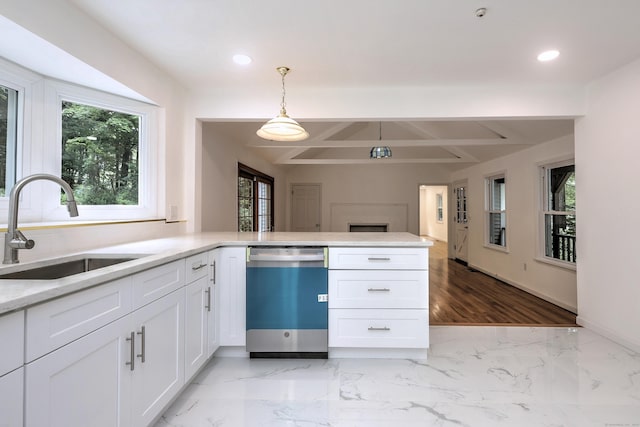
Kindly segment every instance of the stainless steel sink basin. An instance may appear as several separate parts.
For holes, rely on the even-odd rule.
[[[57,279],[106,267],[117,264],[137,259],[137,257],[98,257],[86,256],[81,258],[69,260],[62,260],[58,263],[27,269],[0,274],[0,279],[44,280],[48,280]]]

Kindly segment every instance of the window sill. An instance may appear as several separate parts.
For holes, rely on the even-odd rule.
[[[544,257],[537,257],[534,259],[538,262],[539,262],[551,265],[557,267],[572,271],[577,271],[576,263],[571,263],[550,258]]]
[[[509,250],[505,247],[499,245],[485,244],[484,243],[484,248],[493,250],[499,252],[505,253],[509,253]]]
[[[27,222],[18,224],[18,228],[23,231],[28,230],[58,229],[62,228],[85,227],[89,226],[122,224],[156,222],[169,222],[162,218],[155,218],[153,219],[127,220],[112,220],[76,221],[70,220],[66,221],[34,222],[31,223]],[[7,232],[7,224],[0,224],[0,232]],[[180,222],[178,221],[170,221],[173,222]]]

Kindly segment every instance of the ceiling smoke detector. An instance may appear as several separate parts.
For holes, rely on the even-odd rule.
[[[481,18],[485,16],[487,11],[487,9],[485,8],[479,8],[475,11],[475,15],[477,18]]]

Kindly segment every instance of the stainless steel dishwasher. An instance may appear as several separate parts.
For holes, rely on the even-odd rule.
[[[246,284],[246,322],[247,334],[246,347],[252,357],[303,357],[326,358],[328,353],[328,318],[327,297],[328,287],[327,248],[321,247],[249,247],[247,255]]]

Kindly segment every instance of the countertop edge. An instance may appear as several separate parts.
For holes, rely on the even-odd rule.
[[[317,246],[340,247],[429,247],[434,244],[430,241],[408,233],[276,233],[197,233],[165,238],[128,243],[80,252],[77,254],[129,254],[144,255],[135,260],[56,280],[23,280],[3,279],[0,285],[0,316],[60,297],[93,287],[153,268],[157,266],[221,247],[268,246]],[[40,260],[24,264],[35,268],[48,260]],[[0,267],[0,272],[10,267]]]

